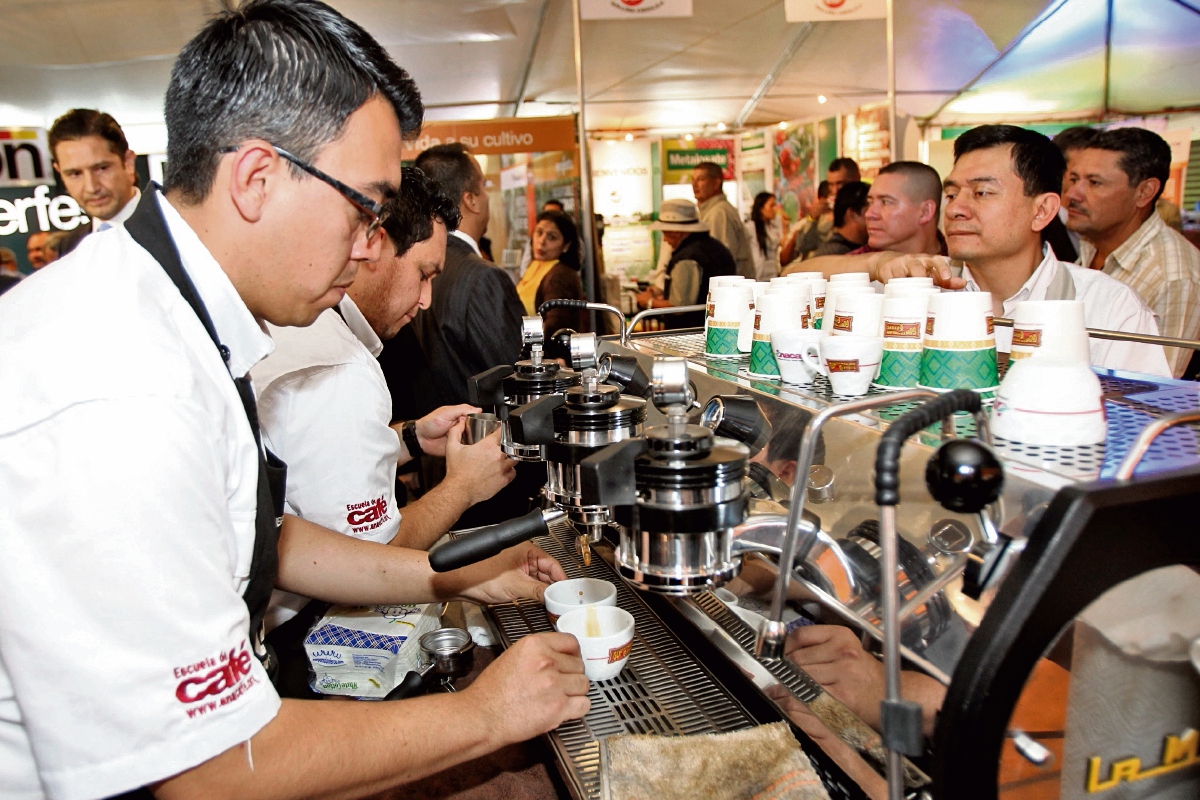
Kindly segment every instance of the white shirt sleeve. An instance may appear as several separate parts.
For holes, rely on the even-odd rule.
[[[0,718],[0,741],[27,736],[46,796],[60,800],[107,797],[183,772],[252,737],[276,715],[281,703],[248,643],[248,612],[236,588],[249,569],[249,554],[236,555],[234,524],[227,497],[241,477],[228,474],[226,443],[213,436],[213,414],[187,398],[160,396],[93,400],[72,405],[45,421],[0,436],[0,485],[7,487],[0,518],[0,694],[8,677],[21,719]],[[24,770],[21,764],[0,764],[0,776]]]
[[[1156,345],[1092,338],[1089,344],[1091,364],[1102,368],[1128,371],[1169,378],[1173,377],[1163,346]],[[1120,284],[1120,291],[1114,299],[1104,305],[1101,311],[1103,318],[1098,320],[1088,319],[1088,326],[1131,333],[1159,336],[1159,329],[1153,313],[1140,299],[1133,290]],[[1084,309],[1090,318],[1093,314]]]

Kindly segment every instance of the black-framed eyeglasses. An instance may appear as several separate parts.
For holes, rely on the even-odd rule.
[[[276,145],[272,145],[279,155],[303,171],[324,182],[336,190],[368,220],[366,238],[369,243],[379,231],[386,218],[384,214],[382,204],[376,201]],[[234,145],[221,148],[219,152],[223,154],[237,152],[242,145]]]

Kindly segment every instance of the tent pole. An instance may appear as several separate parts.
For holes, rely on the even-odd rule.
[[[574,36],[574,52],[578,103],[577,130],[579,149],[581,211],[580,215],[582,247],[580,252],[584,293],[589,302],[596,302],[596,282],[594,253],[595,225],[591,192],[591,180],[590,157],[586,121],[586,106],[582,55],[581,16],[580,0],[572,0]],[[590,315],[591,329],[595,330],[597,320],[594,310]]]
[[[886,7],[886,44],[888,65],[887,82],[887,95],[889,119],[889,135],[890,163],[897,161],[897,143],[898,139],[896,105],[896,74],[894,28],[894,0],[887,0]]]
[[[550,0],[543,0],[539,13],[531,43],[515,98],[512,116],[517,118],[524,102],[525,94],[547,15]]]
[[[1103,103],[1103,115],[1107,118],[1110,108],[1110,90],[1113,20],[1114,8],[1114,0],[1107,0],[1107,8],[1105,34],[1104,88]]]

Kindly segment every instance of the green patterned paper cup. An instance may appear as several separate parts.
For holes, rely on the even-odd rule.
[[[735,358],[741,355],[738,346],[738,338],[740,322],[736,320],[714,320],[709,321],[706,339],[706,347],[705,352],[707,356],[721,358]]]
[[[920,381],[921,371],[922,353],[921,349],[909,350],[893,350],[888,348],[885,341],[879,375],[873,384],[879,387],[900,389],[916,387]]]
[[[926,340],[921,356],[919,386],[937,391],[948,391],[961,388],[967,388],[993,395],[999,384],[995,346],[979,347],[983,342],[965,342]],[[963,345],[976,345],[969,348]]]
[[[780,374],[775,356],[772,347],[769,334],[765,337],[756,332],[752,344],[748,374],[752,377],[763,379],[780,380]]]

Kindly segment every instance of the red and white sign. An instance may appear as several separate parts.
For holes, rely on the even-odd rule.
[[[826,21],[886,18],[886,0],[785,0],[785,18],[787,22]]]
[[[657,17],[691,17],[693,13],[693,0],[581,0],[580,10],[582,19],[631,19]]]

